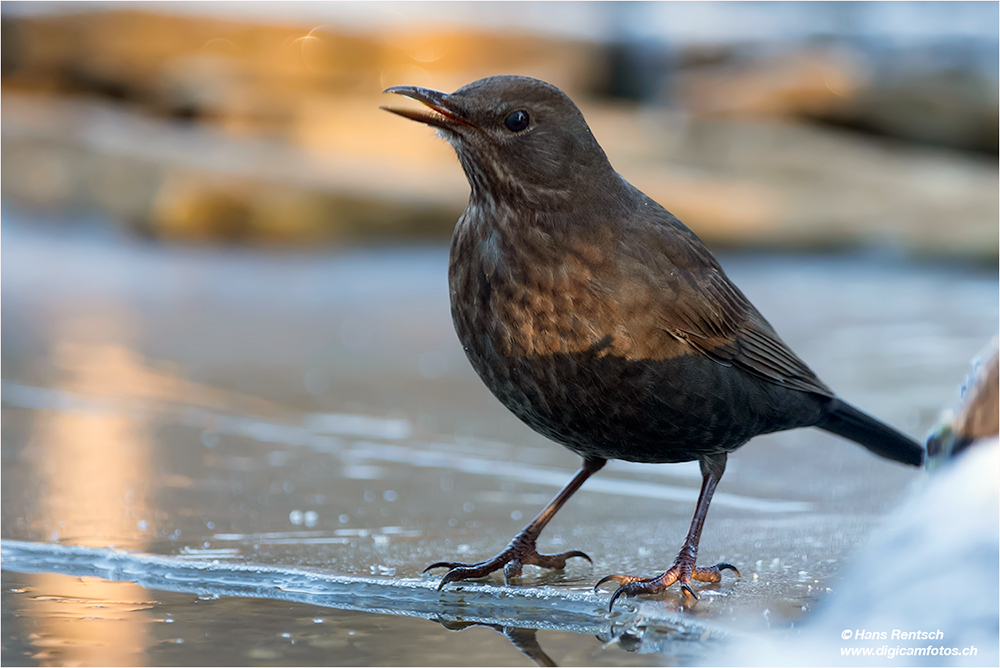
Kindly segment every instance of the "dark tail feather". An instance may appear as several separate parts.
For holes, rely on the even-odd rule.
[[[841,400],[834,398],[828,407],[827,413],[815,426],[856,442],[862,445],[877,455],[900,462],[916,466],[922,465],[924,458],[924,450],[918,443],[887,425],[873,418]]]

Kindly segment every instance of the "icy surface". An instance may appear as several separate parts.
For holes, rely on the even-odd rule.
[[[21,222],[5,211],[2,253],[2,436],[3,663],[328,663],[507,664],[540,659],[535,644],[555,663],[605,665],[696,662],[733,638],[788,631],[808,621],[814,609],[845,586],[845,566],[874,538],[884,518],[919,487],[923,473],[875,458],[862,448],[811,429],[758,438],[732,456],[706,524],[699,558],[737,564],[743,576],[696,587],[702,599],[693,604],[676,591],[606,610],[609,592],[592,593],[592,584],[608,573],[658,574],[670,565],[688,527],[700,480],[696,464],[646,466],[614,462],[585,484],[541,535],[541,550],[585,550],[595,563],[574,559],[563,573],[529,568],[514,586],[494,577],[435,591],[441,571],[421,574],[435,560],[473,561],[495,555],[571,476],[579,459],[528,430],[501,407],[474,376],[451,330],[444,247],[345,250],[326,254],[267,254],[250,250],[212,251],[151,245],[78,228]],[[888,257],[721,257],[725,269],[794,349],[844,398],[920,439],[954,397],[970,358],[995,333],[999,312],[996,273],[903,264]],[[982,595],[974,580],[960,580],[969,596]]]

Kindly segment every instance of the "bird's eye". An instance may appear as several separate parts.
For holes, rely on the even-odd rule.
[[[529,124],[529,117],[526,111],[522,110],[517,110],[507,115],[504,121],[504,126],[512,132],[520,132],[527,128]]]

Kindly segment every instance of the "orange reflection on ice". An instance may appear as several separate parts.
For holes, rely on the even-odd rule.
[[[149,592],[134,584],[123,582],[109,582],[89,577],[79,578],[53,574],[30,575],[32,593],[20,603],[23,611],[33,619],[30,629],[25,628],[24,642],[34,650],[31,660],[41,666],[137,666],[149,664],[149,659],[143,653],[155,639],[151,636],[148,619],[140,612],[152,606]]]

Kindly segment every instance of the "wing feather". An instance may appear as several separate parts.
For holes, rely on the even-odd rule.
[[[641,255],[618,265],[642,269],[640,273],[623,277],[626,281],[654,278],[657,289],[656,320],[663,330],[719,363],[736,366],[770,382],[794,389],[832,397],[833,393],[795,353],[783,342],[771,326],[742,293],[728,278],[716,260],[696,235],[661,207],[660,225],[632,228],[644,237],[638,245],[624,244],[623,248],[642,248]]]

